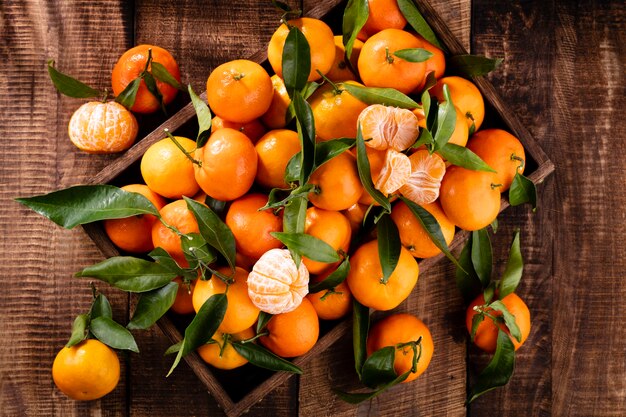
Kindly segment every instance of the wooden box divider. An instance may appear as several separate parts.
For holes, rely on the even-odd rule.
[[[488,111],[495,111],[506,128],[519,138],[529,157],[537,166],[528,176],[536,185],[542,183],[554,170],[554,165],[517,117],[513,114],[497,93],[492,84],[485,77],[473,77],[473,81],[477,86],[485,99]],[[184,358],[197,376],[204,384],[228,416],[235,417],[242,414],[293,375],[286,372],[276,372],[238,401],[234,401],[225,390],[210,368],[194,351]],[[193,106],[189,103],[91,179],[90,184],[111,183],[130,166],[138,161],[147,149],[151,145],[164,137],[164,129],[174,132],[196,116]],[[466,50],[426,0],[414,0],[416,5],[439,39],[451,55],[466,54]],[[339,322],[321,337],[317,344],[306,354],[294,359],[295,364],[302,367],[313,357],[317,356],[351,329],[351,317]],[[90,224],[82,226],[106,258],[121,254],[108,238],[99,224]],[[159,320],[158,325],[166,336],[175,344],[183,339],[181,332],[167,315]],[[343,2],[340,0],[318,2],[307,14],[308,17],[322,18]],[[427,270],[442,258],[444,254],[419,261],[420,274]],[[463,243],[469,236],[468,232],[458,231],[449,248],[454,249]],[[248,59],[261,63],[267,59],[265,48]],[[501,212],[509,206],[508,200],[502,198]],[[206,92],[199,96],[206,101]]]

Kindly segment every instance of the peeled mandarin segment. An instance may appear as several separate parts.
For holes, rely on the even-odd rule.
[[[388,141],[389,147],[397,151],[403,151],[409,148],[416,141],[419,134],[419,122],[417,116],[407,109],[396,108],[392,108],[393,120],[396,127],[395,130],[395,135],[389,137]]]
[[[383,193],[383,194],[388,195],[400,189],[409,179],[411,175],[411,163],[408,157],[404,154],[391,149],[389,149],[386,154],[384,166],[381,170],[374,187]]]
[[[303,262],[298,269],[288,249],[272,249],[264,254],[256,263],[248,277],[248,294],[253,303],[262,311],[272,314],[286,313],[298,307],[308,292],[309,273]]]
[[[431,155],[427,150],[418,150],[409,157],[411,165],[411,174],[406,184],[400,187],[400,192],[408,199],[420,205],[428,204],[434,202],[439,196],[441,182],[445,174],[446,170],[445,162],[438,156],[434,154]]]
[[[361,112],[358,119],[358,123],[360,123],[363,137],[367,146],[379,150],[385,150],[388,146],[387,138],[395,134],[395,126],[390,116],[391,108],[380,104],[375,104],[367,107]]]

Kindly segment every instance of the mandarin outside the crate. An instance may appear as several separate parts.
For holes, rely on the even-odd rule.
[[[356,82],[356,77],[354,73],[350,68],[345,59],[345,48],[343,44],[343,36],[339,35],[334,37],[335,48],[335,58],[332,66],[329,72],[325,74],[329,80],[338,82],[351,80]],[[350,59],[350,63],[355,71],[358,65],[358,59],[363,43],[362,41],[355,39]]]
[[[284,177],[287,165],[292,157],[300,151],[301,147],[297,132],[285,129],[278,129],[267,132],[256,144],[255,147],[258,157],[258,161],[256,177],[257,183],[268,188],[288,188],[288,184],[285,181]]]
[[[260,193],[252,193],[236,199],[230,206],[226,215],[225,222],[232,232],[236,241],[237,251],[242,254],[251,258],[258,259],[265,253],[271,249],[279,248],[284,245],[277,239],[270,235],[273,232],[282,232],[283,228],[282,214],[275,214],[273,209],[263,210],[258,210],[268,203],[268,196]]]
[[[177,294],[173,305],[169,308],[174,312],[178,314],[189,314],[195,312],[192,300],[192,296],[196,281],[192,281],[188,284],[184,283],[180,277],[178,277],[173,280],[178,284]]]
[[[231,342],[234,341],[246,340],[254,337],[254,331],[251,327],[241,332],[227,335],[228,340],[225,342],[223,332],[217,331],[212,337],[217,343],[204,344],[197,349],[198,355],[207,363],[219,369],[228,370],[235,369],[248,363],[248,360],[241,356],[233,347]],[[226,346],[222,345],[226,342]]]
[[[419,221],[404,202],[400,201],[392,207],[391,217],[398,228],[402,245],[411,252],[415,258],[427,258],[435,256],[441,253],[440,249],[435,245]],[[455,234],[455,226],[445,215],[439,203],[436,201],[432,203],[423,205],[421,207],[435,217],[441,229],[445,242],[449,245],[453,239]]]
[[[202,148],[198,148],[195,153],[195,159],[201,162],[201,167],[194,163],[195,178],[202,189],[208,196],[221,201],[231,201],[244,195],[251,187],[255,179],[257,168],[257,155],[253,144],[247,136],[236,130],[228,128],[223,128],[212,133],[208,141]]]
[[[300,356],[311,350],[317,341],[319,336],[319,322],[317,314],[313,306],[309,300],[304,298],[297,308],[289,312],[275,315],[269,321],[266,328],[270,335],[259,338],[260,343],[278,356],[289,358]]]
[[[218,329],[221,333],[239,333],[252,326],[256,321],[259,314],[259,310],[252,302],[248,294],[248,286],[247,284],[248,272],[242,268],[236,267],[233,276],[233,272],[230,268],[222,267],[217,269],[218,272],[227,277],[232,277],[233,282],[228,285],[219,277],[213,274],[209,280],[198,279],[195,286],[192,297],[193,307],[197,313],[204,303],[213,295],[226,293],[228,302],[227,309],[223,320]]]
[[[430,89],[430,95],[436,97],[439,102],[445,101],[445,97],[443,94],[443,84],[448,85],[452,102],[462,113],[466,119],[469,129],[474,124],[474,131],[478,131],[482,124],[485,114],[485,107],[482,95],[476,86],[470,81],[457,76],[448,76],[438,80],[435,86]]]
[[[125,52],[120,58],[114,67],[112,74],[112,85],[113,93],[117,96],[144,71],[148,58],[150,48],[152,52],[152,62],[156,62],[162,64],[169,73],[180,83],[180,73],[178,65],[170,53],[166,50],[157,46],[151,45],[138,45]],[[152,113],[158,110],[160,106],[158,99],[152,95],[148,89],[143,79],[140,83],[131,111],[139,113]],[[164,82],[160,81],[155,77],[156,85],[162,96],[163,102],[166,105],[173,101],[178,91],[176,88]],[[147,69],[151,72],[151,66]]]
[[[521,334],[521,341],[518,342],[514,337],[510,336],[510,332],[503,323],[496,325],[491,318],[487,317],[478,325],[473,343],[483,350],[489,353],[495,352],[497,343],[498,331],[498,327],[506,332],[510,337],[516,351],[526,341],[530,333],[531,327],[530,312],[524,301],[513,292],[500,300],[514,317]],[[484,296],[481,294],[470,304],[466,312],[466,327],[471,336],[473,316],[480,313],[474,310],[475,306],[481,306],[485,305]],[[487,307],[486,312],[496,317],[501,317],[502,313]]]
[[[363,45],[358,62],[358,70],[363,83],[369,87],[383,87],[394,88],[403,93],[408,94],[417,88],[424,78],[426,66],[424,62],[415,63],[407,61],[394,55],[396,51],[423,47],[423,42],[410,33],[396,29],[386,29],[370,37]]]
[[[224,63],[213,70],[207,79],[207,100],[210,107],[217,116],[229,121],[239,123],[247,123],[262,116],[268,109],[271,103],[273,94],[273,86],[268,73],[258,64],[252,61],[240,59]]]
[[[421,338],[421,343],[417,347],[417,354],[419,358],[416,371],[410,374],[404,382],[408,382],[412,381],[421,375],[427,368],[432,358],[434,347],[433,340],[430,332],[426,325],[416,317],[412,315],[404,313],[389,316],[375,323],[370,330],[367,340],[367,350],[368,356],[378,350],[388,346],[394,346],[410,342],[415,342]],[[396,348],[394,363],[394,368],[398,376],[408,371],[412,368],[414,355],[412,347],[407,345],[401,348]]]
[[[395,192],[407,183],[407,182],[411,176],[411,162],[405,154],[396,151],[392,149],[387,149],[382,169],[378,173],[378,177],[374,183],[375,188],[387,196]]]
[[[419,121],[417,116],[409,110],[386,106],[378,104],[373,104],[364,109],[358,117],[358,123],[360,123],[363,137],[367,146],[379,150],[385,150],[389,148],[399,151],[403,151],[410,147],[416,140],[419,134]]]
[[[88,339],[70,348],[64,347],[56,356],[52,368],[52,376],[57,387],[66,395],[75,400],[85,401],[98,399],[111,392],[116,386],[119,380],[120,372],[120,364],[116,352],[98,340]]]
[[[237,130],[245,134],[254,144],[265,134],[266,130],[262,123],[257,119],[251,121],[246,123],[240,123],[228,121],[218,116],[214,116],[212,120],[211,128],[211,132],[224,128],[229,128]]]
[[[343,88],[344,82],[334,85],[327,83],[316,90],[309,99],[315,122],[315,130],[318,141],[325,141],[343,137],[352,138],[356,137],[357,131],[357,122],[359,115],[368,105],[353,96]],[[362,86],[362,84],[352,81],[348,81],[344,84]]]
[[[142,157],[140,166],[142,177],[149,188],[164,197],[172,199],[179,199],[183,196],[191,197],[198,192],[199,187],[194,176],[194,164],[170,138],[164,138],[150,146]],[[196,147],[195,142],[187,138],[176,136],[175,139],[187,153],[192,153]]]
[[[496,218],[500,209],[500,186],[494,173],[481,171],[474,171],[452,165],[446,172],[442,181],[439,200],[448,219],[461,229],[472,231],[481,229],[492,223]]]
[[[435,154],[430,154],[426,149],[419,149],[408,157],[411,165],[411,173],[409,178],[405,184],[400,188],[400,192],[408,199],[420,205],[432,203],[438,198],[442,180],[446,172],[446,165],[442,158]]]
[[[350,207],[358,201],[364,191],[358,173],[356,159],[349,151],[345,151],[325,163],[314,171],[308,182],[317,186],[316,191],[309,194],[309,199],[314,206],[327,210],[338,211],[346,209]]]
[[[299,267],[297,267],[288,249],[272,249],[264,254],[255,264],[248,277],[248,294],[253,303],[262,311],[272,314],[286,313],[298,307],[308,292],[309,274],[305,265],[301,262]]]
[[[314,81],[322,77],[317,73],[318,69],[322,74],[326,74],[332,66],[335,58],[335,50],[334,37],[331,29],[326,23],[318,19],[304,17],[287,21],[290,26],[298,28],[303,34],[309,44],[311,57],[311,66],[308,81]],[[282,57],[285,41],[289,32],[288,28],[285,24],[281,24],[271,37],[268,47],[268,59],[272,68],[277,75],[282,78]]]
[[[278,75],[274,74],[271,77],[273,88],[272,100],[270,106],[261,118],[264,125],[270,129],[277,129],[284,128],[287,123],[287,110],[291,102],[284,81]]]
[[[152,226],[158,220],[154,215],[144,214],[118,219],[110,219],[103,222],[105,231],[110,239],[118,248],[131,253],[145,253],[150,251],[154,248],[151,235]],[[131,184],[121,187],[123,190],[140,194],[147,198],[155,207],[158,211],[167,203],[162,197],[151,190],[145,184]]]
[[[511,134],[501,129],[488,129],[476,132],[466,146],[497,172],[496,177],[496,181],[502,185],[500,192],[508,190],[516,173],[523,174],[525,166],[525,152],[523,146],[517,138]]]
[[[354,298],[365,306],[383,311],[393,309],[408,297],[418,280],[419,268],[416,261],[407,249],[402,246],[398,264],[386,283],[383,280],[383,274],[378,252],[378,241],[374,240],[360,246],[350,258],[351,269],[347,277],[347,282]]]
[[[332,289],[308,294],[306,298],[310,301],[316,311],[319,318],[323,320],[336,320],[342,318],[352,311],[352,296],[349,288],[346,282],[344,281]],[[333,271],[330,271],[314,278],[313,282],[317,283],[323,281]]]
[[[164,206],[159,212],[163,221],[169,225],[175,227],[181,234],[199,233],[199,228],[196,219],[188,208],[187,203],[183,200],[177,200]],[[165,225],[159,221],[154,223],[152,230],[152,240],[155,247],[160,247],[167,251],[181,266],[187,266],[188,264],[181,247],[181,237]]]
[[[89,102],[84,104],[73,113],[68,126],[68,135],[74,145],[83,151],[96,154],[121,152],[129,148],[135,141],[138,131],[138,124],[133,114],[117,102],[110,102]]]
[[[362,30],[371,36],[385,29],[393,28],[396,29],[402,29],[406,26],[407,22],[404,16],[398,6],[397,0],[368,0],[369,16]]]
[[[349,220],[344,215],[337,211],[331,211],[313,207],[307,208],[305,223],[305,233],[315,237],[325,242],[337,251],[342,251],[347,252],[349,248],[351,239],[351,229]],[[302,260],[310,274],[320,274],[339,264],[330,264],[316,261],[303,257]]]

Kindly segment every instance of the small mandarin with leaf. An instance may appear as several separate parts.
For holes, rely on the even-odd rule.
[[[320,291],[316,293],[309,293],[306,298],[311,302],[319,318],[323,320],[337,320],[349,314],[352,310],[352,296],[349,287],[345,281],[333,288]],[[314,277],[311,283],[317,283],[321,282],[329,276],[333,271],[329,271],[325,273]]]
[[[152,45],[139,45],[126,51],[119,59],[112,71],[112,86],[113,92],[117,97],[126,89],[128,85],[141,76],[146,67],[150,54],[152,62],[146,70],[153,74],[152,63],[157,63],[161,64],[176,81],[180,82],[180,71],[178,65],[172,55],[166,50],[160,47]],[[131,111],[139,113],[152,113],[156,111],[160,108],[159,100],[149,90],[144,79],[139,84]],[[171,103],[177,95],[178,89],[154,77],[158,91],[162,97],[164,106]]]
[[[530,333],[531,327],[530,312],[525,302],[515,293],[510,293],[500,300],[501,302],[515,319],[515,324],[519,327],[521,339],[519,341],[511,335],[509,330],[503,322],[495,323],[493,319],[501,321],[503,312],[492,309],[485,301],[484,295],[481,294],[473,300],[468,307],[466,313],[466,326],[469,333],[472,334],[473,323],[474,317],[484,311],[485,316],[476,329],[474,337],[472,341],[477,346],[483,350],[490,353],[495,352],[498,338],[498,328],[504,331],[509,335],[516,351],[526,341]]]
[[[302,261],[297,267],[288,249],[273,249],[266,252],[255,264],[247,279],[249,297],[260,310],[272,314],[279,314],[292,311],[298,307],[308,292],[309,272]]]
[[[368,356],[381,349],[388,346],[395,346],[394,370],[398,376],[413,369],[414,359],[417,359],[416,367],[403,382],[413,381],[425,371],[429,365],[433,355],[434,347],[432,336],[427,326],[419,319],[412,315],[404,313],[397,313],[389,316],[375,323],[370,330],[367,340],[367,350]]]
[[[166,205],[159,211],[162,221],[155,222],[152,228],[152,240],[155,247],[161,247],[182,266],[187,266],[188,263],[185,257],[181,244],[181,237],[178,232],[182,234],[199,233],[199,229],[197,221],[184,200],[176,200]],[[175,228],[177,232],[173,230],[165,225],[166,224]]]
[[[135,141],[138,131],[138,124],[133,114],[120,104],[113,101],[107,102],[97,102],[93,101],[84,104],[73,113],[68,126],[68,135],[73,144],[82,151],[95,154],[120,152],[129,148]]]
[[[218,330],[212,337],[213,342],[202,345],[197,350],[200,357],[207,363],[219,369],[228,370],[234,369],[243,366],[249,361],[239,354],[232,345],[232,342],[246,340],[254,337],[254,329],[248,328],[243,331],[231,334],[226,334]]]
[[[445,101],[443,86],[447,85],[450,92],[451,99],[455,106],[461,111],[467,123],[471,133],[479,130],[483,122],[485,114],[485,109],[484,100],[480,91],[472,82],[464,78],[457,76],[448,76],[442,78],[437,81],[436,85],[429,90],[431,96],[435,96],[440,103]]]
[[[349,220],[344,215],[337,211],[332,211],[321,209],[317,207],[311,207],[307,209],[306,215],[304,232],[321,240],[331,246],[334,250],[339,251],[347,252],[349,248],[351,239],[351,229]],[[305,265],[311,274],[321,274],[339,264],[330,264],[316,261],[303,257],[302,261]]]
[[[59,390],[72,399],[86,401],[99,399],[112,391],[117,386],[120,375],[120,363],[116,352],[100,341],[95,339],[87,339],[71,347],[64,347],[56,356],[52,368],[53,379]]]
[[[104,220],[104,229],[111,241],[119,248],[127,252],[134,253],[146,253],[154,249],[151,234],[152,228],[157,219],[154,215],[144,214],[125,218]],[[139,193],[145,197],[154,205],[157,210],[161,210],[166,204],[165,199],[153,191],[147,186],[143,184],[130,184],[125,186],[121,187],[124,191]]]
[[[315,207],[333,211],[338,211],[347,209],[357,202],[363,193],[363,188],[359,177],[356,159],[349,151],[344,151],[316,169],[311,176],[309,182],[311,184],[316,185],[316,190],[309,194],[309,200]]]

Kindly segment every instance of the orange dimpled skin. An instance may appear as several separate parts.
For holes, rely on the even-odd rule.
[[[503,185],[498,189],[502,192],[508,190],[516,173],[523,174],[525,166],[525,152],[523,146],[517,138],[504,130],[498,129],[485,129],[474,134],[466,146],[481,158],[486,163],[496,171],[496,181]]]
[[[453,166],[447,169],[441,184],[440,202],[448,219],[461,229],[472,231],[481,229],[492,223],[496,218],[499,212],[501,203],[497,180],[494,173],[468,170],[457,166]]]
[[[271,77],[273,88],[272,100],[270,106],[261,118],[264,125],[270,129],[277,129],[284,128],[287,123],[287,110],[291,102],[290,98],[283,80],[278,75],[274,74]]]
[[[248,363],[248,360],[241,356],[232,346],[232,342],[237,341],[246,340],[254,337],[254,331],[251,327],[243,331],[233,334],[229,334],[226,338],[223,332],[218,331],[211,337],[216,343],[205,344],[199,347],[197,351],[201,358],[207,363],[219,369],[228,370],[235,369]]]
[[[180,233],[186,234],[191,233],[200,233],[196,219],[188,208],[185,200],[178,200],[164,206],[160,211],[161,216],[164,222],[171,226],[176,227]],[[188,264],[185,258],[181,245],[181,239],[175,232],[168,228],[160,221],[153,224],[152,231],[152,240],[155,247],[160,247],[167,251],[178,263],[184,266]]]
[[[429,90],[431,95],[436,97],[439,102],[445,101],[445,97],[443,93],[443,88],[444,84],[448,86],[450,92],[450,96],[453,103],[461,112],[465,118],[470,130],[473,124],[474,126],[473,132],[479,130],[484,119],[485,113],[485,107],[482,95],[476,86],[470,81],[457,76],[450,76],[441,78],[437,81],[436,85]]]
[[[247,60],[234,60],[221,65],[214,69],[209,76],[207,82],[207,102],[216,115],[228,121],[240,123],[247,123],[262,116],[268,109],[271,103],[273,94],[273,86],[268,73],[257,63]]]
[[[382,282],[383,274],[378,253],[378,241],[374,240],[359,247],[350,259],[351,268],[347,278],[347,282],[355,299],[365,306],[382,311],[393,309],[408,297],[418,280],[419,270],[418,264],[408,250],[402,247],[398,264],[386,283]]]
[[[264,127],[262,123],[257,119],[251,121],[246,123],[241,123],[233,122],[225,120],[218,116],[214,116],[212,120],[211,128],[211,132],[224,128],[230,128],[239,131],[244,134],[255,144],[266,132]]]
[[[162,64],[175,79],[180,82],[180,73],[178,65],[170,53],[166,50],[160,47],[152,45],[139,45],[125,52],[120,58],[116,64],[112,72],[112,85],[113,93],[117,96],[144,71],[148,59],[149,49],[152,51],[152,61]],[[153,113],[160,108],[159,100],[150,93],[143,79],[139,85],[134,104],[131,109],[133,112],[142,113]],[[164,82],[155,79],[157,87],[162,96],[164,105],[166,105],[173,101],[178,91],[177,89]],[[148,70],[151,72],[151,65]]]
[[[351,230],[349,221],[341,212],[324,210],[316,207],[311,207],[307,209],[305,224],[305,233],[318,238],[328,244],[336,250],[348,251],[351,239]],[[314,261],[303,256],[302,260],[311,274],[320,274],[336,265]]]
[[[357,121],[361,112],[368,106],[353,96],[343,88],[344,83],[340,83],[335,86],[327,84],[317,89],[309,100],[315,121],[315,130],[318,141],[325,141],[333,139],[345,137],[352,138],[356,137],[357,131]],[[362,86],[361,84],[353,81],[349,81],[344,84]]]
[[[434,347],[433,340],[430,331],[424,323],[416,317],[405,313],[400,313],[389,316],[375,323],[370,330],[367,341],[367,351],[368,357],[376,351],[388,346],[393,346],[409,342],[415,342],[421,338],[420,345],[417,346],[417,353],[419,358],[415,372],[410,373],[404,383],[412,381],[421,375],[428,367],[433,355]],[[401,348],[396,348],[394,363],[394,368],[397,375],[400,375],[412,369],[414,354],[411,346],[406,346]]]
[[[397,0],[368,0],[369,16],[362,30],[364,30],[369,37],[385,29],[393,28],[394,29],[402,29],[406,26],[407,22],[398,5]]]
[[[303,34],[309,44],[311,56],[311,66],[308,81],[314,81],[322,78],[317,71],[319,70],[322,74],[326,74],[330,69],[334,61],[335,55],[335,50],[334,37],[332,31],[328,25],[322,21],[318,19],[304,17],[296,19],[289,20],[288,24],[293,27],[297,27]],[[289,32],[288,27],[283,23],[274,33],[271,38],[268,47],[268,59],[272,68],[277,75],[282,78],[282,57],[285,41]]]
[[[317,313],[309,300],[304,298],[301,303],[295,310],[273,316],[267,324],[268,336],[263,336],[259,340],[263,345],[278,356],[289,358],[300,356],[306,353],[313,348],[319,337],[319,323]]]
[[[530,312],[527,306],[521,298],[512,292],[501,300],[512,315],[515,316],[515,321],[521,333],[521,341],[511,336],[509,331],[503,323],[498,325],[500,329],[504,330],[510,337],[516,351],[527,340],[531,329]],[[497,344],[498,328],[491,318],[485,316],[485,319],[478,325],[473,343],[483,350],[489,353],[495,352]],[[466,328],[471,335],[473,317],[479,313],[473,309],[477,306],[481,307],[485,305],[484,296],[481,294],[470,304],[466,312]],[[498,317],[503,314],[490,308],[486,308],[487,312],[492,315]]]
[[[157,219],[154,215],[144,214],[118,219],[104,220],[104,229],[110,239],[118,248],[131,253],[145,253],[154,249],[151,234],[152,228]],[[162,197],[151,190],[146,185],[140,184],[131,184],[120,188],[126,191],[140,194],[147,198],[155,207],[158,211],[167,203]]]
[[[347,209],[357,202],[363,193],[363,188],[358,175],[358,171],[355,157],[349,151],[345,151],[324,164],[315,170],[311,176],[309,182],[317,186],[316,191],[309,194],[309,198],[312,204],[317,207],[328,210],[337,211]]]
[[[198,279],[194,288],[192,301],[194,310],[198,312],[204,303],[213,295],[226,293],[228,302],[227,309],[223,320],[218,329],[221,333],[236,333],[241,332],[250,327],[256,322],[260,311],[252,302],[248,294],[248,286],[247,284],[248,272],[236,266],[234,274],[229,268],[218,268],[218,272],[227,277],[232,276],[233,282],[228,286],[228,290],[225,282],[214,274],[209,280],[204,280]]]
[[[277,129],[269,132],[260,139],[255,146],[258,157],[258,161],[256,177],[257,183],[268,188],[287,188],[288,186],[284,179],[286,168],[291,158],[300,151],[301,147],[300,141],[297,133],[291,130],[283,129]]]
[[[426,66],[424,62],[412,63],[393,55],[397,50],[419,48],[424,45],[418,38],[407,32],[396,29],[386,29],[370,37],[363,45],[358,62],[359,73],[364,84],[370,87],[383,87],[394,88],[406,94],[410,93],[418,87],[424,78]]]
[[[283,246],[279,240],[270,235],[273,232],[282,232],[282,217],[275,214],[273,210],[258,210],[267,204],[268,200],[267,195],[254,193],[248,194],[234,201],[229,208],[226,216],[225,223],[231,230],[235,238],[237,247],[237,251],[245,256],[256,259],[260,258],[264,253],[272,249],[279,248]]]
[[[350,290],[345,281],[330,290],[325,290],[307,295],[307,297],[313,306],[317,313],[319,318],[323,320],[336,320],[346,316],[352,309],[352,298]],[[330,272],[316,278],[313,282],[322,282],[330,273]]]
[[[204,192],[212,198],[223,201],[231,201],[244,195],[251,187],[255,179],[257,168],[257,155],[254,146],[248,137],[239,131],[227,127],[216,131],[211,135],[205,146],[196,150],[195,159],[201,161],[201,167],[194,163],[195,178]]]

